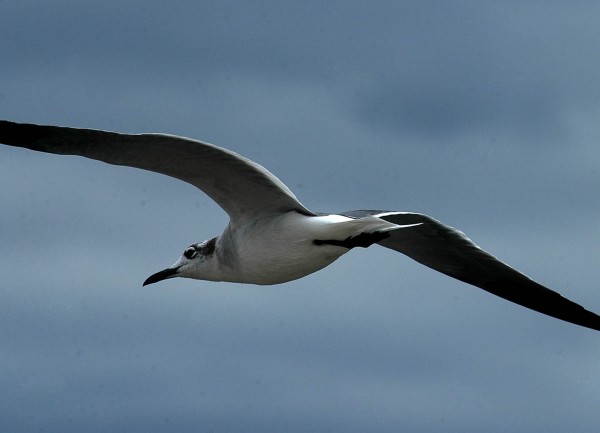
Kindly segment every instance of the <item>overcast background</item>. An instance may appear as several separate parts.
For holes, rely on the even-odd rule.
[[[480,245],[547,286],[596,312],[600,309],[600,7],[596,2],[505,2],[146,1],[51,1],[5,0],[0,3],[0,119],[131,132],[163,132],[194,137],[235,150],[274,171],[311,210],[334,211],[368,208],[424,212],[464,231]],[[378,247],[351,252],[326,269],[296,282],[265,287],[177,279],[142,288],[145,277],[172,264],[187,245],[218,235],[228,221],[222,210],[195,188],[163,176],[72,157],[54,156],[0,145],[0,431],[7,432],[592,432],[600,426],[600,333],[532,312],[425,268],[398,253]]]

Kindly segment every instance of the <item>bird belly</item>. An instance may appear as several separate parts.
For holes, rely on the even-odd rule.
[[[227,281],[266,285],[278,284],[298,279],[315,272],[327,266],[347,252],[348,248],[332,245],[317,245],[314,241],[326,233],[332,237],[331,230],[325,230],[322,225],[343,222],[348,218],[336,216],[330,220],[320,217],[309,217],[292,212],[286,214],[265,218],[256,222],[251,226],[237,229],[235,235],[237,256],[234,265],[227,274]],[[338,236],[346,236],[345,233]]]

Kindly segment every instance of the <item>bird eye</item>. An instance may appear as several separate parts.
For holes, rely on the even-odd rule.
[[[184,256],[188,259],[192,259],[195,256],[197,251],[192,247],[188,247],[184,252]]]

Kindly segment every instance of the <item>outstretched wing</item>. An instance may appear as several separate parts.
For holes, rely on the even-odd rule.
[[[6,144],[44,152],[68,155],[78,155],[116,165],[128,166],[164,174],[192,184],[202,190],[226,211],[235,225],[264,216],[295,210],[308,215],[313,215],[278,178],[260,165],[231,151],[209,144],[187,138],[161,134],[145,134],[133,135],[86,129],[34,125],[0,121],[0,142]]]
[[[600,317],[557,293],[539,284],[528,277],[502,262],[473,243],[465,234],[426,215],[414,213],[375,211],[355,211],[344,214],[351,217],[374,215],[387,221],[400,225],[418,224],[418,225],[389,232],[391,236],[379,242],[382,246],[396,250],[427,266],[454,278],[478,287],[505,299],[539,312],[559,319],[596,330],[600,330]]]

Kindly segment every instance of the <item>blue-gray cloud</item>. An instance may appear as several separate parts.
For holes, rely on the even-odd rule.
[[[534,278],[598,312],[597,284],[599,191],[598,55],[597,5],[589,3],[356,2],[52,2],[4,2],[0,22],[0,53],[4,61],[0,82],[1,118],[135,132],[152,131],[188,135],[229,147],[260,162],[283,179],[307,205],[318,210],[347,210],[361,207],[424,211],[467,232],[475,241]],[[154,174],[82,160],[1,147],[0,152],[0,223],[1,317],[0,431],[345,431],[588,431],[600,423],[596,334],[533,313],[421,267],[410,260],[381,248],[353,252],[330,267],[305,279],[275,288],[174,280],[142,290],[143,278],[173,262],[186,245],[216,235],[226,223],[226,215],[194,188]]]

